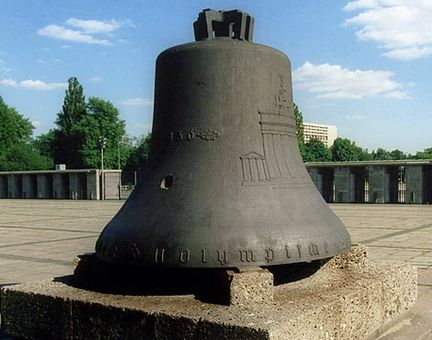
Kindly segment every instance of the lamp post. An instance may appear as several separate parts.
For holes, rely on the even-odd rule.
[[[121,140],[119,140],[117,146],[117,152],[118,150],[117,159],[118,162],[117,166],[120,171],[121,167],[120,152],[120,146]]]
[[[104,150],[106,143],[106,138],[102,136],[100,137],[99,138],[100,149],[101,161],[101,200],[104,200],[105,198],[105,187],[104,168]]]

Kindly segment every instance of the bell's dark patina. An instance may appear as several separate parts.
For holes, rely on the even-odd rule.
[[[194,25],[196,42],[173,47],[162,52],[157,60],[153,128],[148,172],[120,211],[103,230],[96,245],[97,256],[106,262],[142,266],[206,268],[266,266],[310,261],[334,256],[350,249],[350,237],[345,227],[324,202],[305,169],[298,149],[293,111],[290,62],[286,55],[275,49],[252,43],[253,17],[239,11],[222,11],[204,10]]]

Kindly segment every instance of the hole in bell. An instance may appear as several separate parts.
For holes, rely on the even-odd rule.
[[[162,179],[160,184],[160,188],[164,190],[168,190],[173,183],[174,177],[174,176],[170,174],[168,175],[167,175]]]

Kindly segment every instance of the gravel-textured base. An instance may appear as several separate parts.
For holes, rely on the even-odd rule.
[[[58,339],[269,339],[365,339],[413,306],[417,297],[417,268],[404,264],[368,264],[365,246],[357,246],[349,253],[335,257],[309,278],[273,287],[273,302],[260,304],[240,304],[228,306],[206,303],[195,299],[193,295],[151,296],[125,295],[96,292],[85,289],[74,287],[70,278],[28,283],[2,288],[0,301],[3,327],[8,334],[29,339],[53,338]]]

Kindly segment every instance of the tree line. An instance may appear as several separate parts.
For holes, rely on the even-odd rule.
[[[102,153],[103,148],[103,168],[137,171],[144,164],[149,152],[151,138],[150,134],[136,138],[126,134],[124,120],[120,119],[119,110],[109,101],[96,97],[85,98],[83,87],[75,77],[70,77],[68,81],[68,85],[61,110],[58,112],[55,127],[46,133],[32,138],[34,128],[29,120],[18,113],[14,108],[9,107],[0,96],[0,171],[37,170],[53,169],[54,164],[66,164],[67,168],[79,169],[86,168],[102,168]],[[321,141],[314,139],[304,143],[303,116],[298,106],[294,103],[294,116],[297,128],[297,135],[299,147],[304,162],[329,161],[397,160],[404,159],[432,159],[432,147],[413,155],[405,153],[397,149],[390,151],[380,148],[371,152],[356,145],[354,141],[344,138],[337,138],[332,146],[328,149]]]
[[[150,136],[143,136],[139,138],[128,136],[125,130],[125,121],[120,119],[119,110],[110,102],[97,97],[91,97],[86,100],[84,94],[83,87],[75,77],[70,77],[68,81],[68,87],[66,91],[62,107],[55,122],[55,127],[46,133],[34,138],[32,136],[34,128],[29,120],[21,115],[13,108],[6,105],[0,96],[0,170],[4,171],[53,169],[54,164],[65,164],[67,168],[77,169],[88,168],[101,168],[102,159],[101,154],[103,148],[103,167],[111,169],[138,170],[148,155]]]
[[[333,145],[328,148],[324,143],[317,139],[312,139],[305,143],[304,140],[303,115],[296,104],[294,104],[294,116],[297,128],[297,135],[300,152],[304,162],[317,162],[358,161],[381,160],[393,160],[416,159],[432,159],[432,147],[415,153],[416,154],[406,154],[398,149],[390,151],[383,148],[378,148],[370,153],[367,149],[363,149],[347,138],[336,138]]]

